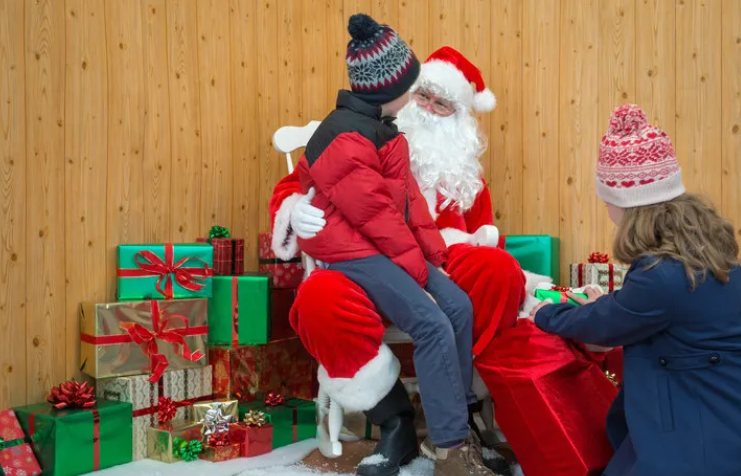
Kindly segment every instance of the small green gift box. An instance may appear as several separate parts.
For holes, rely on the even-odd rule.
[[[49,402],[14,408],[23,431],[32,439],[33,448],[42,468],[44,475],[57,476],[74,476],[132,462],[132,403],[100,400],[92,408],[56,410]]]
[[[557,290],[553,290],[535,289],[535,296],[537,300],[544,301],[549,298],[553,303],[567,303],[575,305],[579,305],[578,303],[568,297],[565,292]],[[585,299],[587,298],[586,294],[580,293],[573,293],[575,296],[582,297]]]
[[[289,445],[293,443],[316,437],[316,413],[315,402],[296,398],[287,398],[281,405],[267,405],[264,400],[240,403],[239,408],[240,420],[244,419],[246,414],[250,411],[261,411],[265,413],[265,418],[268,423],[273,425],[273,437],[272,448],[275,449]]]
[[[118,245],[117,283],[119,300],[149,300],[154,299],[211,298],[213,294],[212,287],[213,265],[213,247],[209,244],[200,243],[178,244],[156,244]]]
[[[240,276],[217,276],[213,278],[213,297],[209,303],[209,345],[229,345],[233,348],[243,345],[267,344],[270,334],[271,312],[271,294],[272,284],[270,275],[266,273],[250,273]]]
[[[559,238],[546,235],[509,235],[505,237],[505,250],[513,256],[518,262],[522,269],[538,275],[548,276],[552,278],[554,283],[558,283],[560,274],[560,243]]]

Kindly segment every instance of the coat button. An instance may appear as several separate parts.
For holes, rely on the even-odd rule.
[[[666,367],[667,365],[667,360],[663,358],[659,359],[659,365],[663,367]]]
[[[710,357],[709,362],[712,364],[716,364],[720,362],[720,357],[716,355]]]

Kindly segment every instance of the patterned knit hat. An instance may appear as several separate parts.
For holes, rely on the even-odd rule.
[[[385,25],[380,25],[368,15],[356,14],[349,18],[348,30],[352,38],[347,47],[346,61],[351,88],[354,93],[369,104],[380,105],[390,102],[400,97],[408,91],[419,75],[420,64],[412,51],[393,29]]]
[[[626,104],[617,108],[611,116],[607,132],[601,140],[599,158],[596,170],[596,193],[603,201],[622,208],[629,208],[655,204],[671,200],[685,193],[680,167],[676,159],[672,144],[666,133],[648,123],[645,113],[636,104]]]

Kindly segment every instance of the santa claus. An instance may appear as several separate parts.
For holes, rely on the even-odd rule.
[[[515,259],[503,249],[503,239],[495,225],[489,189],[482,177],[482,167],[479,160],[487,148],[473,112],[490,112],[497,106],[495,96],[486,86],[479,70],[460,53],[449,47],[443,47],[432,54],[422,66],[420,76],[411,90],[413,100],[399,113],[397,124],[409,142],[412,171],[429,205],[429,209],[449,248],[449,259],[445,267],[452,280],[468,293],[474,308],[474,362],[490,353],[492,340],[503,329],[513,326],[527,295],[526,288],[550,279],[524,273]],[[376,451],[392,464],[382,469],[384,474],[393,473],[395,464],[404,458],[404,445],[398,440],[413,431],[413,411],[407,394],[398,378],[400,364],[382,341],[387,325],[362,290],[342,274],[320,268],[311,273],[299,289],[297,299],[291,313],[291,322],[307,349],[320,363],[319,379],[323,392],[346,409],[365,412],[369,420],[380,427],[381,438]],[[273,221],[273,250],[280,259],[290,259],[298,253],[297,236],[308,240],[321,231],[325,224],[322,211],[311,206],[312,195],[301,195],[297,174],[293,173],[279,182],[270,203],[270,210]],[[379,475],[378,467],[360,465],[358,474]]]

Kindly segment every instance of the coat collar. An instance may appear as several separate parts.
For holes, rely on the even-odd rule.
[[[376,106],[369,104],[356,96],[352,92],[345,90],[341,90],[338,94],[336,105],[337,108],[345,108],[357,113],[380,121],[382,118],[382,111],[380,106]]]

